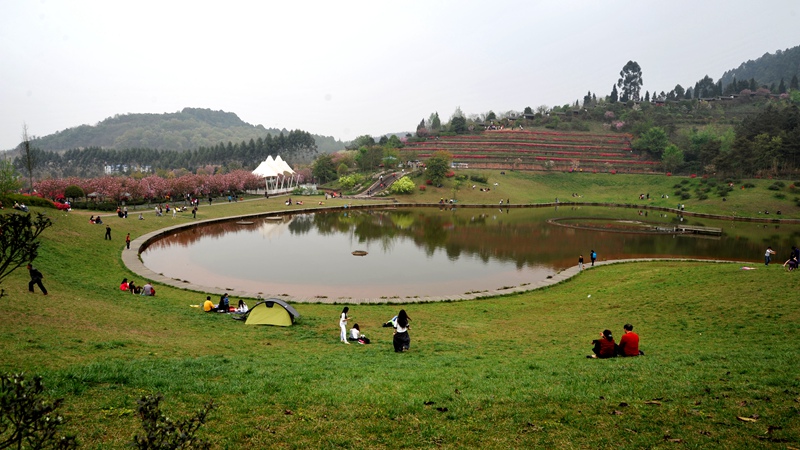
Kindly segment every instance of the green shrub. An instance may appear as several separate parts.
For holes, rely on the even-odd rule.
[[[786,186],[784,182],[782,181],[776,181],[772,184],[779,187],[780,188],[782,188]]]
[[[469,177],[470,180],[475,182],[482,183],[488,183],[488,177],[485,175],[475,174],[471,174]]]
[[[768,190],[776,191],[780,190],[780,187],[774,184],[767,187]]]
[[[45,207],[54,208],[55,206],[51,200],[35,196],[30,196],[19,194],[7,194],[7,203],[4,199],[4,206],[11,206],[15,202],[28,206]]]
[[[755,188],[755,185],[752,183],[745,183],[743,186],[746,188]]]
[[[683,180],[681,180],[680,184],[683,185],[689,184],[690,181],[685,179]]]
[[[781,199],[781,200],[786,198],[786,194],[782,193],[775,193],[774,196],[777,199]]]
[[[76,199],[84,197],[85,193],[83,189],[75,185],[71,185],[65,188],[64,196],[69,199]]]
[[[117,204],[113,202],[105,202],[84,201],[80,202],[72,202],[70,206],[74,209],[89,209],[99,211],[116,211]]]
[[[352,174],[350,175],[346,175],[339,178],[338,182],[341,188],[345,190],[349,190],[353,189],[356,185],[361,183],[365,177],[360,174]]]
[[[208,414],[215,408],[212,400],[192,416],[187,419],[175,421],[161,411],[160,403],[164,396],[160,394],[143,396],[138,402],[137,412],[141,420],[144,433],[135,435],[131,446],[140,450],[163,449],[186,449],[191,448],[206,449],[210,448],[209,443],[196,436],[198,430],[206,422]]]
[[[691,198],[691,194],[688,192],[683,192],[681,195],[681,199],[686,200],[690,198]]]
[[[389,187],[389,191],[393,194],[409,194],[415,191],[416,186],[414,182],[407,176],[403,176]]]
[[[708,195],[705,193],[701,193],[697,195],[698,200],[704,200],[708,199]]]
[[[35,376],[31,379],[26,379],[24,374],[0,374],[0,444],[4,444],[2,448],[10,447],[17,448],[30,448],[34,449],[47,448],[69,449],[77,448],[77,443],[74,437],[61,435],[61,428],[65,421],[58,410],[64,399],[57,399],[52,402],[47,401],[44,397],[44,388],[41,377]]]

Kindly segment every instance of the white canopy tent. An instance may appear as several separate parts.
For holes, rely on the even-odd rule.
[[[265,179],[265,188],[268,195],[285,193],[290,192],[297,186],[298,181],[295,177],[296,173],[279,155],[274,159],[270,154],[252,173]]]

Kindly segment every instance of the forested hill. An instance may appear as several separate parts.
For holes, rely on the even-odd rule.
[[[181,112],[158,114],[127,114],[110,117],[94,125],[82,125],[32,140],[33,145],[42,150],[59,152],[74,149],[93,147],[118,150],[147,148],[152,149],[182,151],[195,150],[202,147],[209,148],[220,144],[247,142],[251,140],[265,139],[268,134],[276,137],[282,133],[286,136],[290,131],[252,125],[243,121],[234,113],[197,108],[184,108]],[[331,153],[345,148],[343,143],[330,136],[312,135],[320,153]]]
[[[767,53],[755,60],[750,60],[741,64],[738,68],[726,71],[720,79],[723,85],[729,85],[735,80],[740,82],[752,79],[757,80],[760,86],[766,86],[774,92],[779,92],[781,83],[787,89],[794,78],[795,84],[800,73],[800,45],[783,51],[778,50],[773,54]]]

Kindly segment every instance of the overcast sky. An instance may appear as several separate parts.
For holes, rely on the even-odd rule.
[[[94,124],[115,114],[176,112],[188,106],[233,112],[246,122],[276,128],[297,129],[343,139],[410,130],[435,111],[446,122],[458,106],[467,115],[574,103],[590,90],[599,97],[609,94],[627,60],[637,61],[643,70],[643,91],[669,91],[678,83],[687,88],[707,74],[715,79],[749,59],[800,45],[800,1],[680,1],[533,0],[496,2],[470,1],[218,1],[1,0],[0,5],[0,149],[13,149],[20,141],[24,122],[31,135],[42,136],[83,124]]]

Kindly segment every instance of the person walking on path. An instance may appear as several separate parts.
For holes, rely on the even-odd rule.
[[[197,208],[198,210],[197,206],[194,206],[192,210],[193,219],[197,219],[196,218]]]
[[[592,249],[590,254],[591,264],[593,267],[595,264],[595,263],[597,256],[596,252]]]
[[[29,272],[31,280],[29,283],[29,292],[34,293],[34,285],[38,285],[44,295],[48,295],[48,293],[42,282],[43,276],[41,272],[35,268],[30,264],[27,264],[27,268]]]
[[[126,248],[129,249],[130,249],[130,241],[131,243],[130,233],[127,233],[125,243],[126,241]]]
[[[107,225],[106,228],[105,237],[104,235],[104,240],[111,240],[111,230],[110,225]]]
[[[581,270],[582,271],[584,267],[584,259],[582,255],[580,255],[578,259],[579,270]]]
[[[768,266],[771,261],[771,255],[774,255],[776,252],[770,247],[772,246],[768,246],[764,256],[765,258],[765,266]]]
[[[339,323],[340,329],[340,341],[346,344],[349,344],[347,337],[347,326],[349,307],[344,307],[340,315]]]

